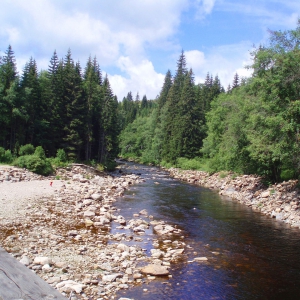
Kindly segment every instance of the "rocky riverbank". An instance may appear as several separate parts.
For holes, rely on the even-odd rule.
[[[74,165],[69,168],[57,170],[56,175],[51,177],[38,176],[26,170],[7,166],[0,168],[1,209],[0,222],[0,245],[22,263],[70,299],[113,299],[116,292],[121,289],[128,289],[131,285],[147,283],[159,276],[171,277],[170,268],[171,264],[181,258],[186,247],[182,233],[176,226],[172,226],[156,220],[144,210],[137,212],[133,212],[132,219],[126,220],[114,206],[115,202],[120,200],[125,191],[133,185],[138,184],[143,181],[138,175],[124,172],[113,175],[106,174],[84,165]],[[155,234],[153,240],[144,240],[143,236],[146,230],[152,230]],[[141,247],[143,243],[151,243],[150,255]],[[113,235],[110,230],[114,222],[117,226],[117,231]],[[15,210],[7,209],[8,205]],[[14,191],[17,195],[11,196]],[[16,187],[21,187],[21,191]]]
[[[227,196],[237,201],[250,207],[254,210],[280,221],[287,223],[294,227],[300,228],[300,192],[298,186],[298,180],[292,180],[272,185],[266,187],[263,183],[261,177],[250,175],[237,176],[233,173],[229,172],[222,172],[211,175],[205,172],[199,171],[182,170],[174,168],[169,169],[170,175],[174,178],[194,184],[206,187],[214,190],[218,190],[220,195]]]

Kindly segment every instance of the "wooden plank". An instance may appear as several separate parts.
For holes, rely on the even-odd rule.
[[[65,300],[67,299],[37,275],[28,268],[22,264],[0,247],[0,300],[45,300],[51,300],[55,299],[60,300]]]

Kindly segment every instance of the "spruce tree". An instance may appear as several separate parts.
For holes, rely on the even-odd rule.
[[[20,111],[17,104],[18,98],[18,81],[17,70],[14,53],[10,44],[4,55],[1,60],[0,71],[0,105],[1,109],[0,120],[0,145],[11,150],[14,148],[16,134],[15,130],[16,126],[15,127],[16,118]]]
[[[177,121],[181,114],[179,104],[184,83],[187,72],[186,64],[186,60],[183,50],[177,62],[177,69],[176,74],[174,78],[173,84],[168,93],[167,102],[166,113],[163,131],[164,131],[163,147],[162,152],[163,158],[169,161],[174,163],[180,152],[180,129],[178,125]]]
[[[237,73],[235,73],[232,85],[232,89],[237,88],[239,85],[239,77]]]
[[[71,54],[71,50],[69,49],[64,61],[64,67],[63,72],[64,76],[63,80],[64,86],[63,96],[64,112],[65,113],[64,120],[64,127],[63,129],[64,135],[63,139],[64,147],[70,160],[80,159],[83,143],[83,121],[85,116],[84,114],[85,110],[82,93],[82,81],[80,72],[80,68],[79,64],[74,64]]]
[[[21,94],[23,98],[25,110],[27,115],[25,139],[21,144],[32,144],[35,146],[41,145],[41,141],[43,133],[40,128],[42,119],[43,119],[44,106],[41,100],[41,94],[39,78],[36,61],[31,57],[28,63],[26,63],[21,80],[20,84],[21,90]]]
[[[90,160],[97,157],[99,151],[98,150],[100,142],[99,141],[99,129],[101,126],[102,108],[103,96],[103,92],[101,87],[102,83],[102,77],[100,68],[95,57],[93,62],[89,56],[85,69],[83,83],[86,106],[86,122],[85,126],[86,130],[85,141],[85,160]]]

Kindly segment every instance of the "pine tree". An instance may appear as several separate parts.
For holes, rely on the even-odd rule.
[[[146,95],[144,95],[141,102],[141,109],[147,108],[148,107],[148,103]]]
[[[164,133],[163,145],[162,154],[163,158],[174,163],[180,152],[180,135],[177,130],[179,130],[177,121],[181,114],[179,104],[184,83],[187,74],[186,61],[185,56],[183,50],[177,63],[177,69],[176,74],[174,78],[173,84],[168,92],[166,112],[165,120],[163,129]]]
[[[0,105],[1,109],[0,120],[0,145],[11,150],[13,150],[16,139],[16,131],[15,133],[16,125],[16,118],[20,111],[17,103],[18,101],[18,80],[17,71],[14,53],[10,44],[1,60],[0,69]]]
[[[22,97],[23,97],[24,104],[27,115],[25,140],[20,144],[32,144],[36,146],[40,145],[40,139],[42,139],[43,132],[40,131],[41,120],[43,119],[44,106],[41,100],[41,94],[39,78],[38,74],[36,61],[31,57],[29,61],[25,66],[20,84]]]
[[[101,121],[102,113],[103,92],[101,87],[102,83],[102,77],[100,68],[95,57],[92,62],[91,57],[89,57],[85,68],[83,84],[84,88],[85,99],[86,105],[86,124],[85,151],[85,160],[90,160],[97,157],[98,153],[99,145],[99,130]]]
[[[119,130],[117,116],[117,104],[116,99],[113,94],[110,85],[108,78],[106,76],[103,83],[103,87],[104,97],[102,113],[101,128],[100,132],[101,138],[98,140],[102,143],[99,148],[99,153],[98,158],[101,163],[104,163],[116,157],[118,153],[118,148],[117,137],[119,133]]]
[[[239,77],[237,73],[235,73],[232,85],[232,89],[237,88],[239,85]]]
[[[80,71],[80,65],[78,64],[74,65],[74,63],[71,55],[71,51],[69,49],[64,61],[64,71],[63,69],[64,76],[63,80],[64,86],[63,100],[65,116],[64,119],[64,126],[63,130],[64,134],[63,140],[64,144],[64,149],[66,149],[69,159],[73,160],[80,159],[83,143],[83,122],[85,115],[85,110],[82,93],[82,81]]]
[[[165,76],[164,83],[159,96],[158,101],[158,108],[159,112],[165,104],[167,100],[167,97],[170,89],[173,83],[172,80],[172,76],[170,70],[168,70]],[[158,114],[159,116],[159,113]]]
[[[48,132],[48,136],[52,143],[48,144],[48,151],[50,156],[55,156],[57,149],[64,148],[64,140],[63,142],[64,134],[63,129],[65,125],[64,123],[65,113],[66,113],[63,99],[64,95],[64,65],[63,60],[59,60],[55,50],[49,64],[47,76],[49,83],[49,90],[47,93],[47,97],[49,101],[45,107],[46,113],[49,117],[48,121],[50,127]]]

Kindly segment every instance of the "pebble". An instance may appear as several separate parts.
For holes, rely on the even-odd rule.
[[[98,172],[87,166],[74,164],[71,168],[58,169],[56,176],[65,179],[65,183],[55,191],[54,196],[46,196],[36,200],[25,206],[26,212],[20,221],[7,221],[0,226],[0,241],[3,248],[19,257],[21,262],[28,267],[70,299],[105,299],[113,299],[117,290],[121,289],[126,290],[136,282],[143,284],[148,277],[140,273],[141,268],[137,264],[160,264],[165,274],[172,263],[176,261],[183,252],[182,233],[175,227],[159,221],[155,221],[153,216],[148,216],[147,210],[142,210],[135,214],[132,219],[126,220],[116,209],[113,204],[130,187],[143,181],[138,175],[122,172],[121,176],[113,176]],[[157,239],[147,239],[147,243],[153,247],[164,241],[167,249],[162,249],[153,257],[147,255],[147,251],[139,246],[125,243],[130,242],[143,243],[144,239],[140,235],[156,225],[161,225],[162,232],[157,235]],[[53,181],[53,187],[56,187],[55,177],[45,178],[41,176],[32,175],[25,170],[18,170],[18,175],[21,179],[26,172],[26,180],[44,180],[49,186],[49,180]],[[110,234],[112,222],[118,222],[120,233]],[[156,276],[151,275],[147,280],[155,280]],[[15,171],[10,173],[10,178],[14,178]],[[121,232],[126,227],[126,233]],[[177,243],[170,242],[179,239]]]

